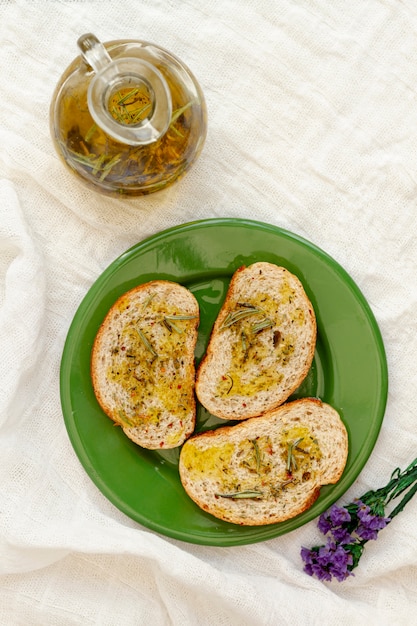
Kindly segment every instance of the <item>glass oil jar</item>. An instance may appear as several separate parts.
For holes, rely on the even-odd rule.
[[[176,57],[164,49],[151,43],[131,40],[113,41],[103,44],[91,33],[79,37],[78,44],[81,53],[68,67],[59,81],[52,99],[50,114],[51,133],[56,149],[66,166],[91,188],[110,195],[138,196],[161,190],[174,182],[184,175],[199,156],[205,140],[207,124],[206,109],[203,93],[191,71]]]

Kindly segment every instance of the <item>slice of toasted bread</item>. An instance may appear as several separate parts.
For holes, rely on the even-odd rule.
[[[317,331],[314,310],[299,279],[285,268],[266,262],[258,262],[236,271],[232,277],[226,297],[213,327],[205,355],[197,369],[196,394],[202,405],[215,416],[224,419],[240,420],[260,415],[282,404],[301,383],[308,373],[314,355]]]
[[[132,289],[119,298],[109,311],[97,333],[92,350],[91,371],[94,392],[104,412],[121,427],[126,435],[140,446],[150,449],[172,448],[181,445],[193,431],[195,426],[196,404],[194,394],[195,376],[194,353],[199,322],[199,309],[197,301],[191,292],[183,286],[170,281],[155,280]]]
[[[346,463],[348,451],[348,438],[346,429],[337,411],[330,406],[316,399],[306,398],[287,403],[261,417],[250,419],[233,426],[226,426],[194,436],[184,443],[180,454],[179,469],[181,481],[190,498],[203,510],[220,519],[239,525],[264,525],[283,521],[298,515],[310,507],[318,497],[322,485],[335,483],[340,479]]]

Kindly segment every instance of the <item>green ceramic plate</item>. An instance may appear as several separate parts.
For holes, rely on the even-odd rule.
[[[73,447],[87,473],[105,496],[124,513],[142,525],[164,535],[193,543],[220,546],[242,545],[261,541],[287,533],[313,519],[343,495],[359,474],[374,447],[382,422],[386,403],[388,380],[384,347],[378,327],[370,308],[357,286],[344,270],[324,252],[302,238],[273,226],[249,220],[214,219],[190,223],[164,231],[141,242],[117,258],[95,282],[80,305],[68,333],[61,365],[61,397],[64,419]],[[289,521],[262,527],[242,527],[220,521],[200,510],[186,495],[179,480],[178,465],[179,450],[147,451],[135,445],[102,412],[95,399],[89,373],[91,347],[97,330],[109,308],[122,293],[139,284],[154,279],[167,279],[182,283],[194,293],[201,308],[201,321],[196,353],[197,362],[201,359],[215,318],[226,292],[231,275],[238,267],[260,260],[269,261],[284,266],[300,278],[315,308],[318,325],[318,339],[314,361],[308,376],[293,397],[316,396],[329,403],[339,411],[349,432],[349,457],[343,476],[336,485],[324,487],[318,500],[308,511]],[[225,424],[198,406],[197,432]]]

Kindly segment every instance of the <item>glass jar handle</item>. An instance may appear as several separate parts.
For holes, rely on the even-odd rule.
[[[104,46],[93,34],[89,33],[80,37],[77,42],[83,58],[87,64],[91,66],[95,74],[90,83],[87,97],[89,110],[95,122],[108,134],[116,140],[131,145],[146,145],[159,139],[167,130],[171,121],[172,109],[170,90],[162,74],[157,68],[147,61],[138,57],[123,57],[112,59]],[[136,122],[131,120],[127,121],[113,117],[110,111],[110,101],[115,94],[126,89],[130,91],[145,91],[150,100],[146,117]]]
[[[93,69],[95,73],[97,73],[108,65],[112,60],[103,44],[99,41],[95,35],[90,33],[82,36],[78,39],[77,44],[80,49],[84,59]]]

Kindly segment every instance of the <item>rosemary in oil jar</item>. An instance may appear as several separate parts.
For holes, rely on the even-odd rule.
[[[141,146],[129,146],[121,143],[108,136],[94,121],[89,111],[87,101],[87,85],[79,85],[67,90],[62,102],[59,123],[59,150],[67,165],[83,178],[90,186],[99,187],[102,191],[113,194],[141,195],[155,191],[173,182],[186,172],[195,158],[196,146],[205,133],[204,121],[201,117],[200,104],[196,99],[187,100],[188,94],[179,86],[167,78],[171,93],[173,107],[170,124],[165,135],[153,143]],[[144,90],[126,88],[114,93],[109,100],[109,114],[121,124],[128,125],[139,124],[145,120],[152,106],[150,94]]]
[[[141,89],[136,87],[132,89],[127,88],[121,89],[111,95],[109,101],[108,106],[109,112],[114,119],[120,123],[128,125],[134,125],[143,121],[146,117],[152,107],[152,103],[151,96],[148,89],[143,85]]]

